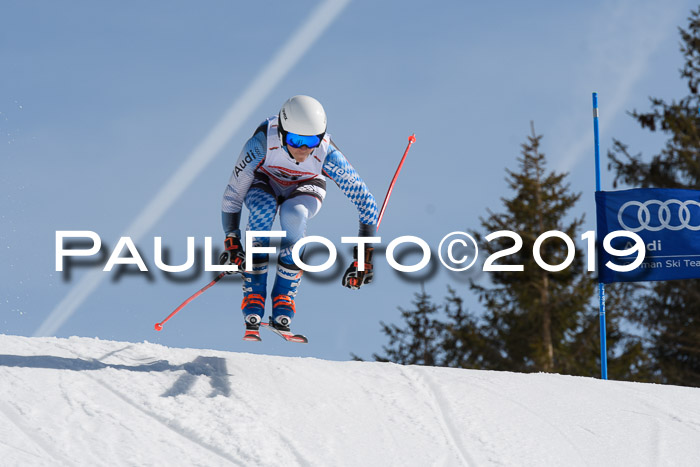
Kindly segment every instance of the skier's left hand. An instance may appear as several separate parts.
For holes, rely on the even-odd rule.
[[[358,247],[354,247],[354,261],[344,274],[342,281],[343,285],[351,289],[359,289],[362,285],[371,283],[373,279],[373,268],[372,263],[371,264],[374,247],[364,246],[365,260],[364,271],[359,271],[358,260]]]

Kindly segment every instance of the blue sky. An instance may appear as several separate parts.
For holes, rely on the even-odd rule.
[[[615,137],[630,144],[634,152],[654,153],[664,137],[640,131],[626,111],[648,108],[648,97],[678,98],[686,92],[677,72],[682,63],[677,26],[684,26],[693,3],[689,1],[506,2],[496,5],[479,2],[270,2],[263,11],[258,2],[126,2],[114,3],[5,2],[0,30],[0,333],[33,335],[85,275],[101,267],[75,268],[70,282],[54,268],[56,230],[93,230],[112,248],[145,209],[234,107],[241,127],[225,139],[199,173],[172,196],[162,216],[153,217],[137,246],[149,266],[153,266],[153,237],[160,236],[173,253],[173,262],[184,261],[186,236],[194,236],[200,248],[208,235],[221,242],[220,199],[241,146],[259,122],[276,112],[289,95],[312,94],[326,106],[330,133],[381,203],[411,132],[418,137],[396,185],[380,231],[384,243],[402,235],[418,235],[434,248],[449,231],[477,229],[487,209],[501,211],[500,197],[508,196],[504,168],[513,168],[533,120],[551,169],[568,171],[572,190],[583,193],[576,212],[587,212],[586,230],[593,229],[593,152],[591,92],[599,92],[601,112],[601,150],[604,155]],[[375,283],[358,291],[345,290],[331,273],[305,276],[298,298],[295,328],[311,337],[309,346],[291,346],[269,335],[261,346],[241,341],[240,282],[232,278],[208,290],[157,333],[152,326],[210,279],[208,274],[178,284],[153,267],[151,275],[107,273],[55,334],[156,342],[174,346],[347,359],[351,352],[367,357],[386,343],[378,321],[397,322],[400,307],[409,307],[422,276],[426,291],[441,300],[449,284],[457,289],[471,310],[481,311],[464,282],[478,273],[452,274],[439,265],[433,273],[400,278],[379,255]],[[321,213],[311,222],[307,233],[335,240],[345,261],[350,248],[340,247],[340,237],[357,233],[357,211],[336,187],[331,185]],[[308,48],[298,58],[289,50],[290,70],[262,73],[301,27]],[[263,80],[268,85],[249,106],[241,98]],[[318,16],[336,8],[324,31]],[[612,175],[604,171],[603,188],[611,188]]]

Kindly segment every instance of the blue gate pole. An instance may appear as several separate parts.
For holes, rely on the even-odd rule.
[[[599,282],[598,286],[599,296],[599,311],[600,333],[600,349],[601,371],[601,378],[607,381],[607,357],[606,334],[605,299],[605,287],[603,283]],[[598,96],[596,92],[592,93],[593,110],[594,137],[596,180],[596,191],[601,191],[600,153],[599,146],[599,127]]]

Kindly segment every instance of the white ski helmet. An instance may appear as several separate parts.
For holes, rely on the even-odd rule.
[[[320,102],[310,96],[302,95],[297,95],[287,100],[282,107],[279,113],[279,125],[282,133],[292,133],[309,136],[316,135],[321,135],[325,133],[327,124],[325,111]]]

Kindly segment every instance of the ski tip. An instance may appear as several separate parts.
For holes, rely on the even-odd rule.
[[[260,323],[266,328],[270,330],[288,342],[304,343],[308,343],[308,339],[304,335],[298,334],[293,334],[290,332],[281,331],[277,329],[269,323],[265,322]]]
[[[243,340],[257,342],[262,341],[258,330],[254,329],[247,329],[244,334],[243,339]]]

